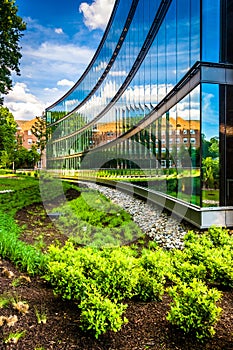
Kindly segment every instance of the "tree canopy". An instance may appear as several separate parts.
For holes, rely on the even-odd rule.
[[[13,71],[18,75],[20,74],[19,63],[20,59],[22,56],[20,52],[21,49],[19,45],[20,38],[23,36],[22,32],[26,29],[26,25],[23,21],[21,17],[17,15],[18,9],[15,4],[15,0],[0,0],[0,98],[2,94],[7,94],[12,87],[12,82],[11,75]],[[0,104],[2,104],[3,100],[1,97]]]
[[[4,107],[0,106],[0,167],[10,167],[14,159],[14,153],[17,143],[16,145],[16,141],[15,134],[17,129],[17,125],[15,121],[13,116],[6,107]]]

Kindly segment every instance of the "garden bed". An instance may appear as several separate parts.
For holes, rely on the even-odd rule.
[[[171,298],[165,291],[161,301],[149,302],[144,302],[133,300],[127,300],[128,307],[125,312],[128,322],[122,326],[121,330],[117,332],[108,331],[97,339],[91,334],[80,329],[80,312],[75,302],[63,299],[54,296],[51,286],[41,278],[37,276],[31,276],[19,271],[8,259],[2,259],[0,267],[0,297],[8,299],[9,303],[0,309],[0,315],[6,317],[17,316],[17,322],[9,326],[6,321],[0,329],[0,349],[31,350],[55,349],[100,350],[144,350],[149,349],[164,350],[192,350],[196,349],[229,350],[233,348],[233,293],[231,287],[221,287],[222,297],[218,304],[222,309],[221,317],[215,327],[216,332],[214,337],[202,343],[198,342],[193,335],[186,335],[168,322],[166,318],[170,308]],[[34,245],[38,249],[45,251],[50,244],[61,242],[61,245],[65,244],[66,238],[53,223],[47,215],[41,203],[35,203],[26,206],[16,212],[15,218],[22,229],[20,239],[26,243]],[[30,307],[26,313],[16,310],[13,306],[14,302],[23,302]],[[79,197],[79,192],[73,189],[67,192],[68,199]],[[138,245],[148,245],[148,239],[139,240]],[[18,342],[14,342],[18,335]]]

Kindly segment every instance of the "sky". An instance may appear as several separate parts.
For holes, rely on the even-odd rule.
[[[41,116],[45,109],[66,93],[74,84],[82,74],[92,58],[100,42],[112,11],[115,0],[88,0],[88,2],[77,0],[16,0],[16,4],[18,8],[18,15],[21,16],[27,25],[27,29],[23,32],[23,36],[20,42],[22,57],[20,61],[20,76],[13,74],[13,88],[4,99],[4,105],[9,108],[16,120],[28,120],[32,119],[36,116]]]

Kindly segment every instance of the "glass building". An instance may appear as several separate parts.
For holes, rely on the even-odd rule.
[[[233,0],[116,0],[110,19],[96,53],[85,71],[78,81],[65,95],[46,110],[46,116],[49,134],[47,149],[47,169],[60,175],[105,182],[109,180],[113,183],[132,185],[135,192],[148,198],[201,228],[206,228],[213,224],[223,226],[233,226],[233,50]]]

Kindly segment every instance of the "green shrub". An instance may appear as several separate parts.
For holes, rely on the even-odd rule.
[[[166,275],[167,277],[170,273],[171,269],[171,257],[169,252],[165,251],[161,248],[158,248],[154,250],[143,249],[142,252],[139,263],[143,268],[144,269],[149,272],[150,276],[151,276],[161,281],[165,281]]]
[[[206,270],[206,277],[208,281],[217,283],[232,287],[233,285],[233,238],[225,229],[212,227],[205,234],[201,235],[194,234],[193,232],[189,232],[185,237],[185,252],[188,257],[190,263],[195,264],[200,267],[204,265]]]
[[[101,291],[102,295],[106,295],[112,300],[123,300],[128,299],[133,297],[139,278],[140,270],[138,266],[138,261],[134,256],[130,255],[127,248],[119,248],[110,250],[105,249],[104,256],[101,256],[101,265],[99,269],[94,271],[94,278]]]
[[[230,249],[227,246],[223,248],[215,248],[211,250],[206,252],[205,257],[205,262],[208,275],[207,276],[209,281],[218,283],[226,286],[233,287],[233,264],[232,253]]]
[[[168,292],[173,299],[170,312],[168,314],[167,318],[172,324],[177,326],[186,333],[191,333],[195,335],[197,339],[202,340],[215,334],[214,326],[218,320],[221,312],[221,308],[216,306],[216,302],[220,299],[221,293],[215,289],[208,289],[206,285],[201,281],[194,279],[190,284],[180,283],[173,287],[168,288]]]
[[[135,298],[144,301],[157,301],[162,299],[162,295],[164,294],[164,287],[165,281],[163,278],[161,281],[151,276],[149,272],[144,270],[141,270],[139,275],[138,278],[138,282],[136,288]]]
[[[177,250],[173,250],[171,254],[172,254],[171,259],[171,266],[172,266],[169,277],[174,282],[176,282],[180,280],[187,283],[191,281],[195,278],[202,280],[206,279],[207,272],[206,267],[201,261],[198,265],[193,262],[189,261],[189,257],[186,251]]]
[[[137,298],[144,301],[153,300],[161,300],[161,298],[164,293],[164,286],[166,282],[166,277],[170,274],[171,265],[170,254],[157,247],[152,246],[154,250],[143,249],[141,257],[139,259],[139,266],[142,268],[139,275],[136,293]]]
[[[82,299],[84,290],[88,284],[95,285],[101,294],[106,296],[112,300],[121,300],[130,298],[135,294],[135,290],[138,282],[140,268],[137,267],[137,259],[132,256],[134,255],[129,253],[130,249],[111,249],[97,250],[90,247],[83,248],[76,250],[70,242],[61,248],[51,246],[49,250],[49,258],[48,271],[46,278],[53,286],[56,293],[60,294],[65,298],[78,300]]]
[[[127,305],[121,304],[117,304],[108,298],[103,296],[93,287],[92,291],[86,293],[85,298],[81,302],[79,306],[81,313],[80,319],[81,323],[81,329],[85,331],[91,331],[97,339],[102,333],[105,333],[109,330],[116,332],[121,329],[122,325],[128,321],[125,317],[121,316],[127,307]]]
[[[209,237],[213,243],[214,246],[217,247],[221,247],[230,246],[232,250],[233,248],[233,236],[229,234],[228,230],[224,228],[212,226],[208,230],[207,236],[209,236]]]

